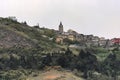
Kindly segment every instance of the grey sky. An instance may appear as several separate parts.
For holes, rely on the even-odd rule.
[[[0,16],[4,17],[11,16],[15,16],[17,17],[19,21],[27,21],[29,25],[34,25],[38,23],[39,23],[41,27],[44,26],[48,28],[58,29],[59,22],[62,21],[65,28],[65,30],[70,29],[76,30],[77,32],[85,34],[93,34],[102,37],[102,36],[108,38],[116,37],[120,37],[120,0],[0,0]]]

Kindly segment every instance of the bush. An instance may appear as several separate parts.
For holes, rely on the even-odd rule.
[[[0,72],[0,80],[26,80],[26,78],[25,74],[18,70],[12,70],[8,71],[4,71]]]

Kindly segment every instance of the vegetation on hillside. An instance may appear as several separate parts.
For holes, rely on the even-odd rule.
[[[38,47],[39,47],[46,50],[47,52],[47,50],[51,50],[55,48],[59,48],[57,44],[55,43],[54,42],[55,34],[54,30],[52,30],[45,28],[36,28],[28,26],[26,22],[26,24],[17,22],[18,21],[14,21],[8,18],[0,18],[0,31],[1,37],[0,41],[5,41],[1,43],[3,43],[3,47],[6,48],[7,44],[10,47],[15,47],[13,46],[20,47],[24,47],[24,45],[30,45],[30,46],[35,48]],[[13,43],[9,45],[7,42],[11,43],[12,41]],[[26,48],[29,46],[25,46]]]
[[[97,48],[95,47],[80,49],[76,51],[79,51],[79,54],[76,55],[72,49],[66,48],[66,45],[59,45],[54,42],[55,37],[56,35],[54,30],[43,28],[38,27],[40,26],[31,27],[26,24],[28,23],[20,23],[16,21],[6,18],[1,18],[0,21],[0,80],[26,80],[29,75],[35,70],[45,70],[43,69],[47,66],[60,66],[64,69],[69,70],[72,72],[76,71],[75,72],[74,74],[77,76],[82,77],[87,80],[117,80],[119,79],[120,71],[120,52],[119,47],[116,48],[112,50],[111,51],[104,48],[98,47]],[[78,44],[78,42],[74,42],[68,41],[67,39],[65,40],[67,45],[75,43]]]

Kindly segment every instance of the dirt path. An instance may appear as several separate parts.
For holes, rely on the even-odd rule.
[[[29,78],[28,80],[84,80],[81,78],[76,76],[71,72],[63,71],[65,72],[54,70],[49,70],[51,71],[47,71],[38,75],[39,76]]]

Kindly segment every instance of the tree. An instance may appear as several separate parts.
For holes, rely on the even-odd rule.
[[[89,71],[93,71],[97,69],[97,62],[98,64],[96,56],[93,55],[93,54],[86,50],[87,51],[81,50],[81,52],[79,53],[77,65],[77,69],[81,70],[82,72],[83,70],[84,76],[83,74],[84,78],[87,78],[88,77],[88,73]]]
[[[119,66],[120,62],[120,61],[117,60],[116,54],[113,53],[109,55],[108,56],[104,61],[102,67],[102,72],[110,77],[113,77],[115,79],[113,80],[117,80],[117,77],[118,73],[120,70]]]
[[[27,22],[25,21],[22,23],[25,25],[27,25]]]

